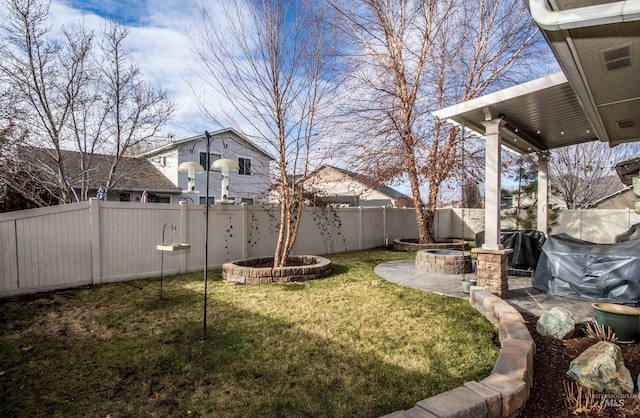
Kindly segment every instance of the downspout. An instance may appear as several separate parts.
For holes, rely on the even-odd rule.
[[[640,2],[633,0],[626,0],[610,3],[569,9],[561,11],[553,11],[546,0],[529,0],[529,7],[531,15],[539,27],[544,30],[553,31],[563,30],[602,25],[606,24],[628,22],[640,20]]]

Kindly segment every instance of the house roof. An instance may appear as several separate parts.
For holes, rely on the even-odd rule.
[[[181,189],[177,187],[146,159],[140,158],[122,157],[116,173],[116,180],[112,190],[141,191],[171,193],[180,193]],[[89,157],[92,158],[91,167],[88,178],[90,189],[96,189],[105,184],[108,176],[113,156],[104,154],[94,154]],[[74,151],[61,151],[63,162],[68,179],[74,187],[78,186],[82,175],[81,164],[82,153]],[[21,150],[33,164],[45,165],[50,167],[54,165],[53,149],[24,147]]]
[[[638,157],[633,159],[620,162],[614,167],[621,181],[626,185],[632,185],[632,178],[640,175],[640,157]]]
[[[374,190],[393,199],[405,199],[412,200],[412,198],[392,188],[385,185],[381,185],[370,177],[362,174],[325,164],[319,167],[311,173],[310,173],[308,177],[315,175],[322,170],[327,169],[335,170],[351,178],[355,181],[360,182],[370,189]]]
[[[635,195],[632,190],[632,186],[627,186],[622,189],[608,195],[594,202],[590,207],[595,208],[620,209],[628,208],[632,208],[635,200]]]
[[[173,149],[181,145],[200,140],[206,140],[206,134],[204,133],[195,136],[179,139],[154,149],[145,152],[139,155],[139,157],[147,158],[168,150]],[[247,146],[262,154],[271,160],[275,160],[275,158],[266,151],[255,144],[245,136],[239,132],[231,128],[225,128],[217,131],[210,132],[210,136],[213,137],[232,134],[239,138],[246,143]]]
[[[460,125],[481,135],[485,134],[483,121],[502,117],[506,123],[503,129],[503,145],[522,153],[551,149],[598,139],[611,145],[640,140],[640,121],[637,114],[640,104],[640,53],[640,1],[589,0],[586,7],[584,0],[529,0],[530,11],[559,62],[563,72],[526,83],[434,112],[434,115]]]

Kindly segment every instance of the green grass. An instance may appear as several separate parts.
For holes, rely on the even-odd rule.
[[[301,284],[250,286],[231,285],[220,281],[220,271],[210,273],[207,340],[202,341],[202,273],[195,273],[165,278],[163,299],[159,298],[159,280],[142,280],[0,301],[0,416],[94,416],[127,417],[131,416],[302,417],[372,417],[411,407],[419,400],[489,375],[499,350],[491,341],[495,329],[463,300],[444,297],[391,284],[377,277],[372,270],[378,262],[415,257],[411,254],[381,250],[333,254],[334,272],[330,277]]]

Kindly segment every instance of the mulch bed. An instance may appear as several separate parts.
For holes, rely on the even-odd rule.
[[[571,361],[595,342],[586,337],[583,324],[577,326],[573,337],[562,341],[549,337],[541,336],[536,330],[537,316],[527,313],[521,313],[536,345],[536,351],[534,359],[534,368],[533,385],[530,398],[520,417],[524,418],[561,417],[569,417],[573,416],[567,407],[563,381],[572,382],[571,378],[566,375]],[[638,387],[634,397],[624,399],[624,405],[606,407],[602,417],[640,417],[640,401],[637,396]],[[621,349],[626,366],[635,382],[640,372],[640,343],[636,342],[632,344],[618,344]],[[594,416],[593,414],[583,416]]]

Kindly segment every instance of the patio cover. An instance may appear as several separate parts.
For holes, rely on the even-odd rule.
[[[640,140],[640,124],[637,117],[640,112],[640,59],[640,2],[636,0],[615,1],[611,0],[527,0],[532,16],[564,71],[434,112],[435,116],[473,131],[487,140],[485,211],[485,249],[502,249],[499,243],[500,161],[500,150],[503,145],[520,153],[538,152],[598,139],[611,145]],[[547,178],[548,162],[541,152],[538,169],[538,231],[547,232]]]
[[[432,113],[438,117],[487,139],[486,152],[485,207],[485,241],[482,248],[492,250],[503,249],[500,239],[500,190],[501,146],[505,146],[520,154],[538,152],[599,139],[596,134],[576,95],[564,74],[560,72],[455,105]],[[545,154],[541,152],[538,165],[539,176],[538,183],[538,230],[547,234],[548,181],[547,177],[548,163]]]
[[[481,136],[485,136],[486,128],[483,123],[493,119],[504,119],[501,133],[503,145],[521,154],[542,151],[598,139],[576,96],[563,72],[554,74],[464,102],[433,112],[435,116],[471,131]]]

